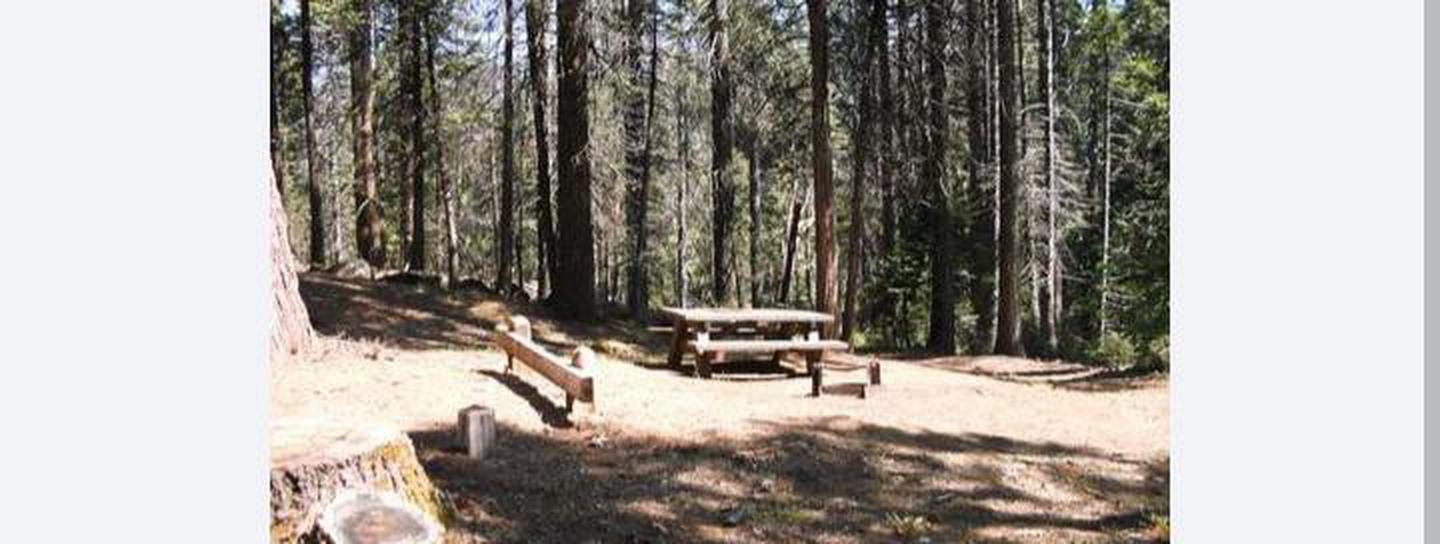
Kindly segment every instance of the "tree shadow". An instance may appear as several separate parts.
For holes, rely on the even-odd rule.
[[[960,355],[956,356],[927,356],[916,354],[890,354],[886,359],[935,370],[980,376],[1001,381],[1030,385],[1041,385],[1082,392],[1114,392],[1164,387],[1167,376],[1151,366],[1139,365],[1118,369],[1102,365],[1058,360],[1004,359]]]
[[[554,402],[542,393],[533,385],[510,373],[497,372],[492,370],[477,370],[476,372],[486,376],[500,383],[527,402],[542,417],[542,422],[553,428],[571,428],[575,426],[564,407]]]
[[[411,433],[427,473],[455,504],[459,516],[451,535],[500,542],[640,542],[903,541],[896,519],[921,517],[932,541],[1002,542],[1034,539],[1038,533],[1048,541],[1149,541],[1149,513],[1168,512],[1168,459],[1151,463],[1123,460],[1089,448],[972,433],[948,434],[850,422],[839,417],[769,423],[752,438],[685,440],[631,434],[603,424],[583,429],[531,431],[501,424],[495,450],[483,462],[465,458],[448,428]]]
[[[479,294],[460,291],[448,292],[427,283],[377,282],[344,279],[320,273],[306,273],[300,276],[300,293],[309,311],[312,323],[319,333],[373,341],[397,348],[412,350],[447,349],[482,346],[488,337],[487,324],[470,313],[471,307],[482,298]]]

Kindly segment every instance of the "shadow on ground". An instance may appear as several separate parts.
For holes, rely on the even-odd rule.
[[[459,512],[448,542],[713,542],[830,541],[901,542],[927,536],[934,542],[979,542],[1044,541],[1155,542],[1161,538],[1152,530],[1152,515],[1168,513],[1168,459],[1152,463],[1116,460],[1100,452],[1056,444],[1023,442],[992,435],[916,432],[876,425],[844,426],[838,418],[774,425],[758,439],[691,442],[622,435],[607,429],[531,432],[501,425],[497,449],[483,462],[466,458],[448,429],[411,433],[427,472]],[[1055,494],[1069,501],[1073,496],[1111,506],[1086,517],[1050,515]],[[1014,460],[1031,469],[1018,480],[989,459]],[[1042,497],[1033,486],[1016,487],[1017,481],[1049,486]],[[1114,464],[1127,465],[1125,480],[1114,476]]]
[[[1057,360],[1040,360],[985,356],[941,356],[899,353],[883,355],[886,359],[937,370],[982,376],[1008,382],[1041,385],[1076,391],[1099,392],[1117,392],[1163,386],[1167,380],[1164,374],[1151,367],[1139,365],[1121,369],[1098,365]]]
[[[461,282],[459,289],[447,290],[434,281],[375,281],[345,278],[321,272],[308,272],[300,275],[300,291],[316,330],[322,334],[375,342],[394,348],[413,350],[472,348],[488,345],[489,332],[513,313],[524,315],[532,321],[537,341],[555,351],[567,353],[578,345],[587,344],[598,350],[633,360],[663,360],[665,336],[647,332],[645,328],[620,319],[603,319],[589,324],[556,319],[545,305],[516,298],[505,299],[472,282]]]

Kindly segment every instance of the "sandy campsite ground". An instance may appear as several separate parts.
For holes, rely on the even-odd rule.
[[[793,366],[741,363],[717,365],[716,379],[704,380],[663,367],[665,335],[618,322],[582,327],[543,318],[544,311],[524,304],[506,305],[480,293],[446,294],[432,287],[351,280],[313,274],[303,277],[302,290],[318,329],[332,338],[317,361],[272,368],[271,419],[312,416],[409,430],[428,473],[460,514],[447,535],[448,542],[907,542],[1146,542],[1162,538],[1168,525],[1168,385],[1164,378],[1115,376],[1085,366],[999,357],[882,357],[885,384],[862,401],[842,385],[865,379],[860,365],[839,361],[826,373],[831,395],[810,399],[808,380]],[[596,410],[580,404],[577,416],[566,417],[561,391],[527,370],[505,375],[505,357],[484,342],[485,331],[513,311],[533,318],[537,338],[562,354],[580,343],[597,350]],[[495,408],[500,429],[498,450],[483,462],[470,461],[452,443],[450,432],[459,408],[478,402]]]

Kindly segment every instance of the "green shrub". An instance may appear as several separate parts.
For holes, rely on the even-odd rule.
[[[1168,371],[1170,365],[1169,356],[1170,349],[1168,334],[1164,334],[1152,340],[1149,344],[1149,355],[1160,369]]]
[[[1091,358],[1114,368],[1128,368],[1136,362],[1137,356],[1137,351],[1130,339],[1124,335],[1117,332],[1109,332],[1093,347],[1090,354]]]

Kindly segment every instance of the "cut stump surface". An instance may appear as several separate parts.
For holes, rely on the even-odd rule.
[[[351,425],[327,420],[305,419],[281,419],[273,422],[271,429],[271,541],[277,543],[333,541],[320,526],[321,514],[344,492],[376,491],[393,493],[437,523],[450,517],[434,487],[419,463],[409,437],[394,429],[381,426]]]

